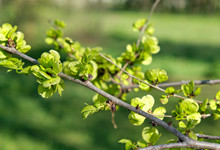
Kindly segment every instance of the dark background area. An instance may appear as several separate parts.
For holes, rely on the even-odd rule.
[[[85,105],[84,103],[92,104],[92,98],[95,93],[85,88],[65,80],[66,87],[62,97],[55,95],[48,99],[41,98],[37,93],[37,84],[33,76],[26,76],[17,74],[13,71],[7,73],[6,69],[0,67],[0,150],[80,150],[93,149],[97,150],[124,149],[124,145],[116,142],[123,138],[128,138],[134,141],[141,139],[141,130],[146,126],[151,125],[147,119],[141,127],[136,127],[130,124],[127,118],[129,111],[122,107],[116,114],[116,121],[118,129],[114,129],[111,123],[111,112],[99,112],[91,116],[87,119],[83,120],[80,112]],[[125,50],[126,44],[131,43],[137,40],[138,34],[132,31],[132,23],[139,18],[146,18],[154,0],[148,0],[48,0],[0,0],[0,25],[7,22],[18,26],[18,30],[22,31],[25,35],[25,40],[32,46],[32,50],[27,54],[37,59],[45,51],[49,51],[51,47],[45,44],[44,39],[46,35],[46,30],[50,27],[49,20],[59,19],[65,21],[67,26],[63,33],[86,46],[102,46],[104,53],[109,53],[116,57]],[[168,73],[169,77],[169,81],[214,79],[220,77],[220,73],[219,69],[220,65],[219,57],[220,53],[220,12],[220,0],[162,0],[158,6],[150,21],[154,24],[155,30],[155,34],[159,40],[161,52],[153,57],[153,63],[143,69],[154,68],[158,68],[165,69]],[[202,131],[206,134],[210,134],[220,136],[219,128],[220,122],[215,120],[211,117],[202,121],[196,132]],[[197,98],[203,100],[206,98],[214,98],[217,91],[220,90],[219,85],[210,86],[205,84],[202,88],[202,94]],[[128,97],[128,101],[133,97],[137,96],[141,97],[147,94],[151,94],[155,97],[156,105],[160,105],[159,98],[162,93],[154,91],[148,92],[129,93]],[[164,143],[169,139],[174,137],[159,127],[160,132],[164,135],[158,143]],[[170,114],[170,110],[176,105],[177,99],[171,99],[170,103],[165,106]]]

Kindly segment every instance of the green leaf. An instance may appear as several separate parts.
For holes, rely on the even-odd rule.
[[[8,35],[9,32],[13,29],[11,25],[8,23],[6,23],[2,25],[2,28],[0,28],[0,41],[7,41],[8,39],[7,35]]]
[[[49,87],[50,88],[46,88],[41,85],[38,86],[38,91],[39,95],[40,95],[44,98],[49,98],[50,97],[55,93],[53,88]]]
[[[194,88],[194,83],[192,80],[191,82],[187,84],[183,84],[181,87],[181,88],[183,92],[186,97],[190,97],[192,95]],[[197,95],[200,91],[200,88],[197,92]]]
[[[146,19],[139,19],[133,23],[133,30],[136,31],[140,31],[145,23],[146,21]]]
[[[72,75],[77,75],[78,71],[79,71],[79,67],[80,63],[77,61],[73,61],[68,64],[68,68],[69,68]]]
[[[94,106],[90,105],[86,105],[88,106],[85,106],[81,112],[82,114],[83,119],[85,119],[90,115],[96,112],[97,110]]]
[[[161,135],[161,133],[160,135],[157,129],[153,127],[154,128],[146,127],[142,130],[142,137],[146,142],[151,144],[154,145],[160,137]]]
[[[212,110],[216,110],[217,109],[217,105],[215,100],[209,100],[209,106]]]
[[[6,59],[0,60],[0,66],[5,67],[10,69],[21,70],[22,70],[22,67],[24,63],[20,60],[16,58],[8,58],[10,59]]]
[[[199,113],[194,113],[187,116],[187,121],[194,120],[195,121],[194,124],[195,125],[199,124],[201,121],[201,114]]]
[[[168,103],[168,99],[167,95],[162,95],[160,99],[161,103],[163,104],[167,104]]]
[[[187,126],[186,125],[183,121],[179,121],[179,128],[186,128]]]
[[[192,99],[187,99],[183,100],[180,104],[180,108],[187,114],[191,114],[196,113],[199,109],[199,105]]]
[[[196,89],[194,93],[195,95],[196,96],[200,94],[201,92],[201,87],[200,87]]]
[[[160,107],[156,108],[153,112],[153,113],[155,116],[156,117],[162,120],[164,119],[164,116],[166,112],[166,108],[162,107]]]
[[[126,144],[125,145],[125,149],[128,150],[132,148],[133,146],[133,144],[131,140],[127,139],[121,139],[121,140],[117,142],[122,143]]]
[[[129,122],[134,125],[137,126],[142,125],[140,124],[144,124],[143,123],[145,119],[146,118],[134,112],[131,112],[128,116]]]
[[[146,71],[145,74],[145,78],[150,81],[156,83],[158,82],[159,83],[166,81],[168,78],[166,71],[161,69],[150,69]]]
[[[146,32],[147,34],[152,35],[153,35],[155,30],[154,29],[152,24],[149,24],[147,27]]]
[[[198,139],[196,134],[192,131],[189,132],[189,137],[193,139],[193,140],[197,140]]]
[[[213,114],[214,116],[214,120],[220,119],[220,112],[217,112]]]
[[[61,79],[59,84],[57,84],[57,89],[60,96],[62,96],[62,92],[64,89],[64,83],[62,79]]]
[[[150,90],[150,86],[149,86],[146,84],[142,82],[139,83],[139,88],[142,90],[146,91]],[[146,79],[145,82],[147,82]]]
[[[148,146],[146,143],[139,141],[137,141],[137,146],[141,148],[144,148]]]
[[[176,93],[175,92],[175,88],[173,87],[168,87],[167,89],[166,87],[165,93],[172,94]]]
[[[139,56],[143,58],[143,61],[141,63],[144,65],[148,65],[152,63],[152,58],[151,54],[145,52],[141,53],[141,56]]]
[[[8,32],[7,37],[8,38],[9,38],[13,35],[11,34],[14,34],[17,29],[17,26],[15,26]]]
[[[137,106],[144,111],[147,112],[152,109],[152,108],[154,104],[154,98],[150,95],[148,94],[147,96],[143,96],[140,100],[140,98],[133,98],[131,101],[131,105],[135,107]]]
[[[216,99],[219,100],[220,100],[220,92],[219,90],[216,94]]]
[[[2,51],[0,47],[0,60],[3,59],[5,59],[11,55],[12,54],[10,54],[7,52],[3,50]]]
[[[206,99],[205,99],[200,107],[201,111],[205,112],[207,108],[208,104],[208,101],[210,100]]]
[[[55,25],[59,26],[57,27],[65,28],[66,25],[64,21],[58,20],[56,20],[54,21]]]

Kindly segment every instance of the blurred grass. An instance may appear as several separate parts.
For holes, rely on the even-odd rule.
[[[135,127],[130,124],[127,118],[129,111],[122,108],[116,115],[116,119],[119,129],[114,130],[111,124],[111,112],[97,113],[83,121],[80,113],[85,103],[91,104],[94,92],[73,83],[66,82],[66,89],[61,97],[56,95],[46,100],[37,95],[37,84],[32,77],[27,77],[13,73],[15,72],[6,73],[5,69],[0,68],[1,75],[0,80],[0,149],[5,150],[74,150],[97,149],[95,150],[123,149],[124,145],[116,143],[120,138],[130,138],[133,140],[141,139],[141,129],[149,124],[148,120],[140,127]],[[219,15],[207,15],[207,16],[180,14],[159,14],[155,13],[151,20],[155,25],[156,32],[155,33],[159,40],[161,48],[161,52],[155,56],[152,65],[144,69],[159,67],[167,70],[170,80],[177,80],[206,79],[206,75],[211,69],[212,62],[217,59],[220,47],[220,24]],[[21,23],[19,23],[19,29],[25,33],[25,38],[33,48],[29,55],[38,58],[43,51],[46,51],[51,47],[44,44],[45,31],[50,27],[48,20],[60,19],[65,21],[67,24],[65,31],[65,35],[69,36],[87,46],[99,46],[103,47],[103,52],[111,54],[116,57],[125,49],[126,44],[135,42],[139,33],[134,33],[131,28],[132,22],[139,18],[146,17],[147,13],[140,12],[92,10],[87,11],[67,9],[39,4],[33,6],[32,12],[36,19],[29,21],[28,17]],[[217,129],[219,125],[219,121],[213,121],[209,119],[205,123],[201,124],[197,131],[206,128],[205,133],[209,134],[220,135],[220,131],[213,131],[214,128]],[[11,8],[4,8],[0,10],[0,23],[7,22],[12,22],[17,15],[9,13]],[[220,86],[217,85],[213,86],[203,86],[203,94],[198,98],[203,99],[204,97],[213,98]],[[127,98],[130,99],[134,96],[141,96],[146,95],[146,91],[137,93],[130,93]],[[149,93],[154,95],[156,100],[159,99],[161,93],[155,92],[154,90]],[[167,133],[159,142],[161,143],[173,136]],[[171,99],[170,107],[174,107],[176,99]],[[164,133],[162,128],[158,128]]]

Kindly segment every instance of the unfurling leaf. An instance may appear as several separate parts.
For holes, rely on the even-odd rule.
[[[184,112],[185,113],[188,115],[191,114],[196,113],[199,109],[199,105],[196,103],[197,102],[192,99],[186,99],[184,100],[180,103],[180,107]]]
[[[126,144],[125,145],[125,150],[129,150],[132,149],[130,148],[135,149],[136,145],[133,144],[131,140],[127,139],[121,139],[121,140],[117,142],[122,143]]]
[[[156,117],[162,120],[164,119],[164,116],[166,112],[166,108],[162,107],[160,107],[156,108],[153,112],[153,113],[155,116]]]
[[[146,127],[142,130],[142,136],[144,140],[148,143],[152,144],[153,145],[157,142],[161,135],[161,133],[160,135],[157,129],[153,127],[154,128]]]
[[[163,104],[167,104],[168,102],[168,96],[166,95],[162,95],[160,99],[161,103]]]
[[[96,112],[97,111],[96,107],[95,107],[91,105],[86,105],[88,106],[85,106],[81,112],[82,114],[83,119],[85,119],[90,115]]]

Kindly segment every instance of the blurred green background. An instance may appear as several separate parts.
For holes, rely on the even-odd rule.
[[[0,68],[0,150],[83,150],[90,149],[99,150],[124,149],[124,145],[116,142],[123,138],[129,138],[135,141],[141,139],[141,131],[144,127],[150,125],[148,120],[140,127],[135,127],[130,124],[127,118],[129,111],[122,108],[116,113],[116,121],[118,129],[114,129],[111,123],[111,116],[110,112],[100,112],[93,115],[87,119],[83,120],[80,113],[85,103],[92,104],[92,100],[93,92],[81,86],[66,81],[66,89],[63,93],[62,97],[56,95],[48,99],[41,98],[37,93],[37,84],[33,76],[18,75],[12,71],[8,73],[6,69]],[[70,37],[86,46],[98,46],[103,47],[103,52],[112,54],[115,57],[119,56],[121,52],[125,50],[126,44],[131,43],[137,40],[138,34],[133,32],[131,27],[134,20],[141,18],[146,18],[153,1],[151,0],[51,0],[0,0],[0,24],[7,22],[17,26],[20,31],[24,32],[27,43],[31,45],[32,49],[28,54],[36,58],[40,56],[42,52],[47,51],[51,48],[44,43],[45,34],[46,30],[50,27],[49,20],[59,19],[65,21],[67,26],[64,31],[66,36]],[[195,79],[199,80],[220,78],[220,63],[219,59],[220,51],[220,0],[196,0],[192,1],[188,0],[165,0],[160,3],[152,17],[150,22],[154,24],[156,32],[155,33],[159,40],[161,48],[161,52],[153,57],[153,64],[144,68],[146,69],[159,67],[166,70],[169,76],[169,81],[191,80]],[[220,121],[213,121],[212,118],[206,118],[195,131],[220,136]],[[197,98],[202,100],[207,97],[211,99],[220,88],[219,85],[204,85],[202,89],[202,94]],[[159,129],[165,136],[160,139],[159,143],[163,143],[173,136],[165,132],[160,126]],[[141,96],[149,93],[144,92],[130,93],[127,98],[130,99],[135,96]],[[161,93],[154,91],[150,91],[156,100],[160,97]],[[176,99],[171,99],[170,105],[166,106],[168,110],[174,107]]]

